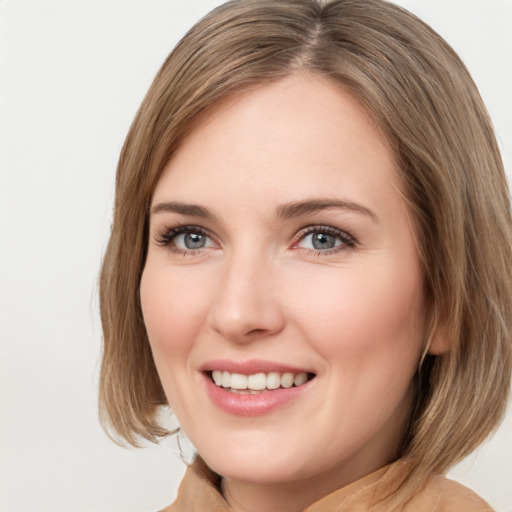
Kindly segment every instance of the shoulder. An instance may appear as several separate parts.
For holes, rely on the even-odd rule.
[[[491,506],[474,492],[458,482],[451,480],[442,475],[436,475],[429,478],[423,487],[410,501],[403,511],[412,512],[426,511],[433,512],[492,512],[493,510]]]

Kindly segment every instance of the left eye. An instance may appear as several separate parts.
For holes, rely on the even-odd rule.
[[[305,233],[296,245],[296,247],[318,251],[327,251],[345,246],[353,246],[353,241],[349,235],[341,231],[331,228],[317,228]]]
[[[204,248],[209,247],[213,245],[211,238],[206,235],[202,233],[188,231],[190,232],[183,232],[178,234],[173,237],[173,244],[177,249],[182,250],[195,250]]]
[[[178,226],[178,227],[166,230],[161,234],[156,236],[156,243],[162,247],[167,247],[173,251],[185,254],[190,253],[215,246],[215,242],[208,233],[198,226]]]

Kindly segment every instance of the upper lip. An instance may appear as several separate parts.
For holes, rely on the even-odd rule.
[[[238,361],[222,359],[208,361],[198,369],[203,372],[210,372],[214,370],[226,371],[233,373],[248,375],[259,373],[268,373],[272,372],[287,373],[287,372],[296,374],[301,373],[313,373],[310,368],[299,367],[277,362],[255,359],[244,361]]]

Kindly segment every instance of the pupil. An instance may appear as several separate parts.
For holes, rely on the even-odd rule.
[[[196,249],[204,247],[205,243],[205,238],[202,234],[196,233],[187,233],[184,238],[184,242],[186,247],[189,249]]]
[[[312,241],[314,249],[329,249],[335,247],[335,238],[331,235],[323,233],[317,233],[313,235]]]

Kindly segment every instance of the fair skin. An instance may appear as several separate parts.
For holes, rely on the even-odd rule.
[[[142,309],[157,369],[169,402],[182,427],[208,465],[222,476],[222,494],[236,512],[296,512],[327,494],[370,473],[393,460],[411,406],[412,380],[423,347],[424,317],[423,277],[411,220],[403,201],[397,166],[391,150],[357,101],[327,80],[298,73],[275,84],[264,85],[229,98],[203,118],[165,168],[153,195],[147,260],[141,282]],[[262,372],[265,390],[236,390],[247,385],[258,389]],[[290,387],[285,373],[291,373],[297,385]]]

